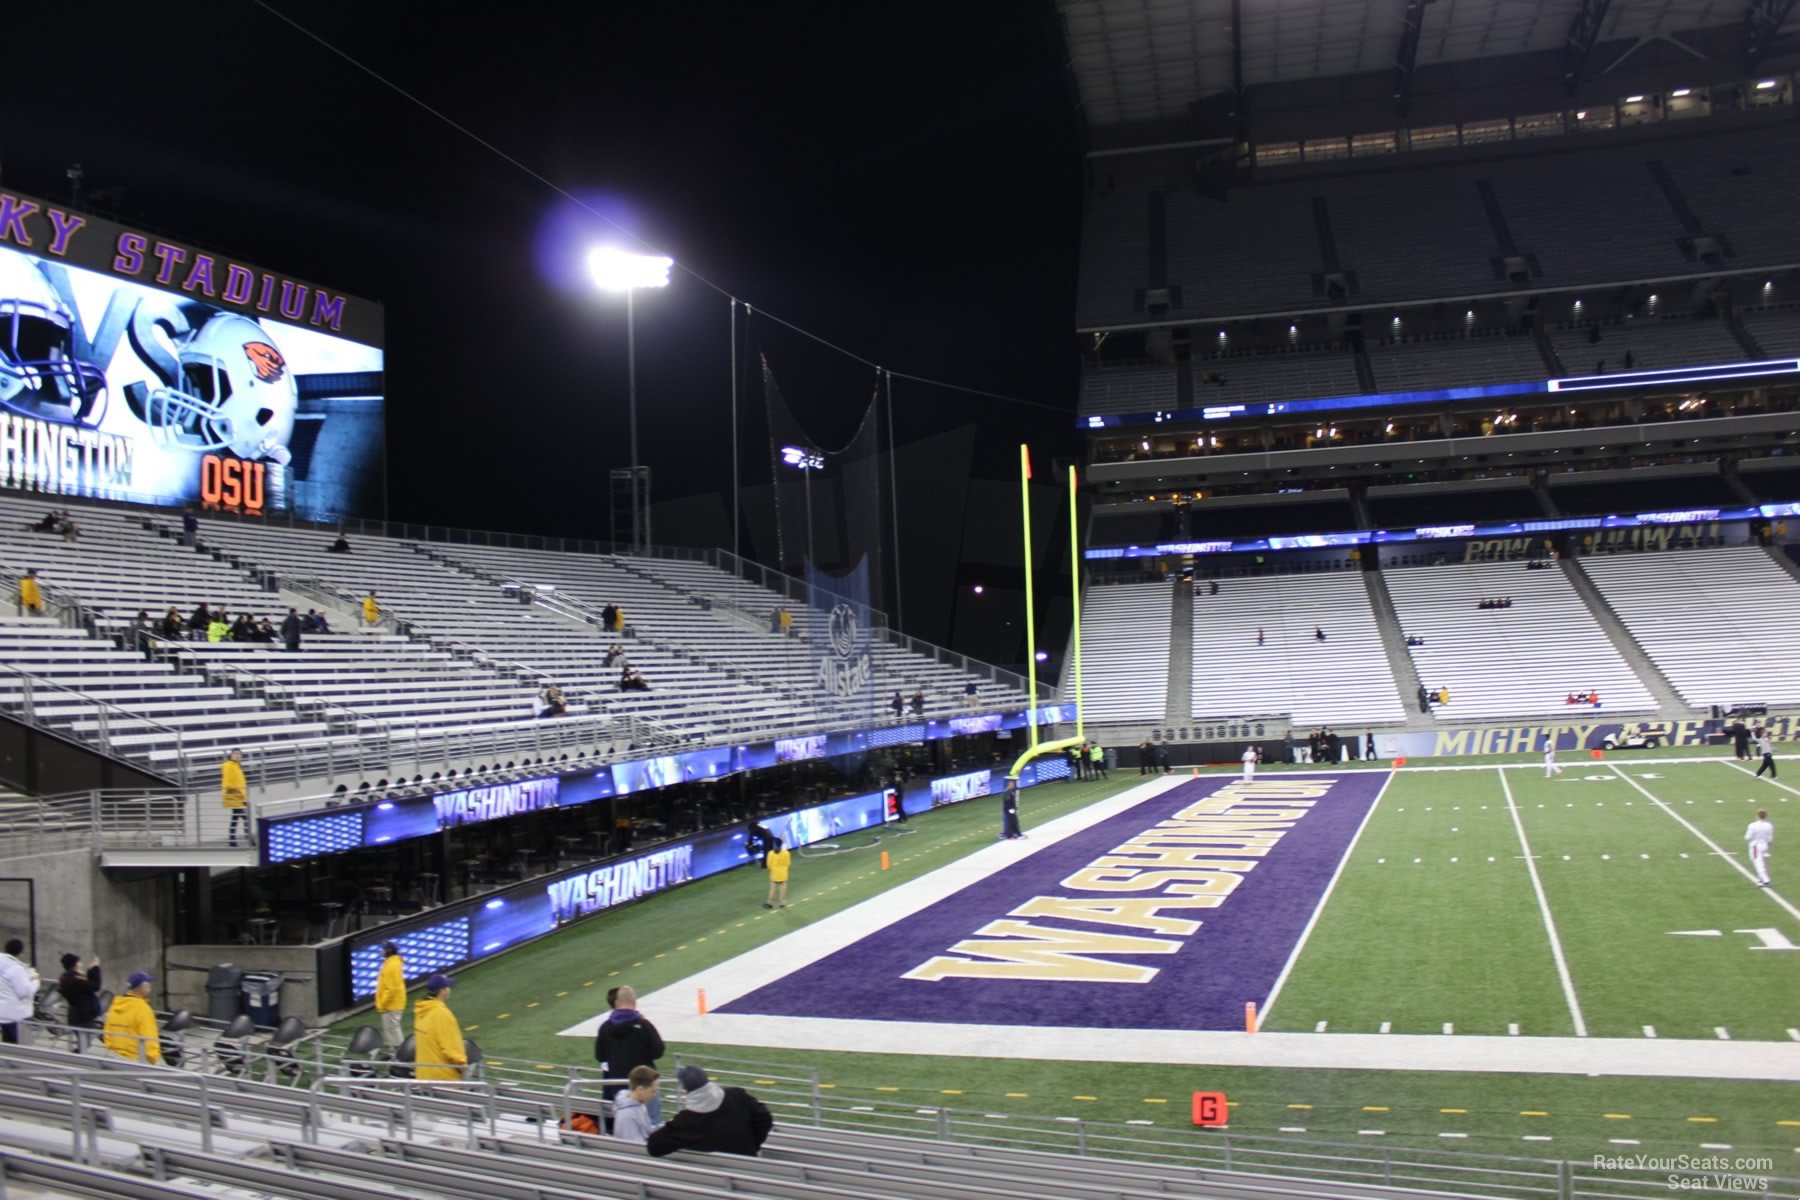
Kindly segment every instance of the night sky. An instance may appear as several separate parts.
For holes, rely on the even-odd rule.
[[[959,5],[953,11],[870,5],[620,4],[567,9],[529,3],[467,12],[430,3],[276,3],[275,7],[505,151],[607,212],[726,290],[891,368],[1030,398],[1057,413],[897,383],[897,440],[903,445],[976,425],[975,476],[1007,480],[1021,436],[1054,453],[1073,454],[1076,370],[1072,318],[1082,174],[1079,121],[1063,69],[1050,0]],[[386,304],[390,517],[407,521],[604,538],[608,468],[627,464],[623,305],[592,292],[578,266],[587,243],[619,237],[547,188],[247,0],[203,0],[152,14],[140,4],[85,4],[66,52],[13,55],[0,120],[0,180],[24,191],[67,201],[69,164],[84,167],[83,207]],[[727,301],[679,273],[671,288],[638,301],[640,443],[660,500],[727,489],[730,469]],[[860,415],[874,378],[869,369],[759,320],[753,332],[797,414],[829,445]],[[767,481],[767,446],[744,451],[745,482]],[[901,489],[936,487],[930,471],[907,470]]]

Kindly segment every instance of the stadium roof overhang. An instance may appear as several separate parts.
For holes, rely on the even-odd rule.
[[[1096,153],[1122,145],[1176,144],[1196,133],[1191,116],[1201,102],[1216,103],[1221,120],[1209,122],[1206,132],[1228,131],[1245,120],[1244,93],[1271,85],[1379,72],[1390,74],[1396,113],[1404,111],[1415,69],[1516,55],[1554,56],[1571,92],[1585,73],[1607,69],[1620,54],[1652,41],[1670,42],[1699,58],[1706,54],[1684,43],[1683,31],[1732,27],[1738,68],[1792,51],[1800,7],[1794,0],[1056,0],[1064,25],[1071,69]]]

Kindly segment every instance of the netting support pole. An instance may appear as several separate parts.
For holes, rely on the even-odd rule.
[[[895,442],[891,371],[881,371],[885,378],[886,396],[886,412],[890,467],[890,491],[892,524],[894,596],[894,633],[899,633],[903,627],[902,597],[904,578],[901,568],[901,558],[899,528],[899,497],[897,481],[897,447]]]
[[[732,470],[732,551],[734,559],[733,572],[737,573],[741,559],[740,548],[739,483],[739,434],[738,419],[739,397],[739,373],[737,343],[737,320],[738,300],[732,296],[730,303],[731,420]]]

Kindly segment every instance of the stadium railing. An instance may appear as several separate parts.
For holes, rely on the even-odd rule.
[[[128,721],[139,727],[165,736],[176,753],[174,758],[176,782],[185,787],[188,782],[188,757],[184,750],[180,731],[142,715],[104,701],[94,696],[5,664],[0,664],[0,671],[18,683],[19,692],[17,700],[0,700],[0,708],[9,709],[28,725],[55,731],[61,723],[41,718],[37,710],[40,698],[47,704],[52,696],[81,704],[91,714],[96,727],[94,736],[89,741],[107,753],[115,753],[111,735],[113,725]],[[121,749],[119,757],[134,757]]]

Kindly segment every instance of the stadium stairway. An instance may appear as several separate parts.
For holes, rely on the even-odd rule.
[[[1400,690],[1409,700],[1416,696],[1423,684],[1415,664],[1406,647],[1399,619],[1381,571],[1362,571],[1390,669]],[[1407,729],[1433,729],[1434,723],[1429,713],[1421,712],[1416,702],[1405,705]]]
[[[1559,565],[1617,651],[1652,695],[1663,713],[1672,716],[1689,713],[1690,705],[1682,699],[1669,680],[1645,653],[1619,619],[1611,606],[1575,559],[1564,557]]]
[[[1185,579],[1174,584],[1169,660],[1169,676],[1164,720],[1172,725],[1185,725],[1191,720],[1192,706],[1193,603],[1194,583]]]

